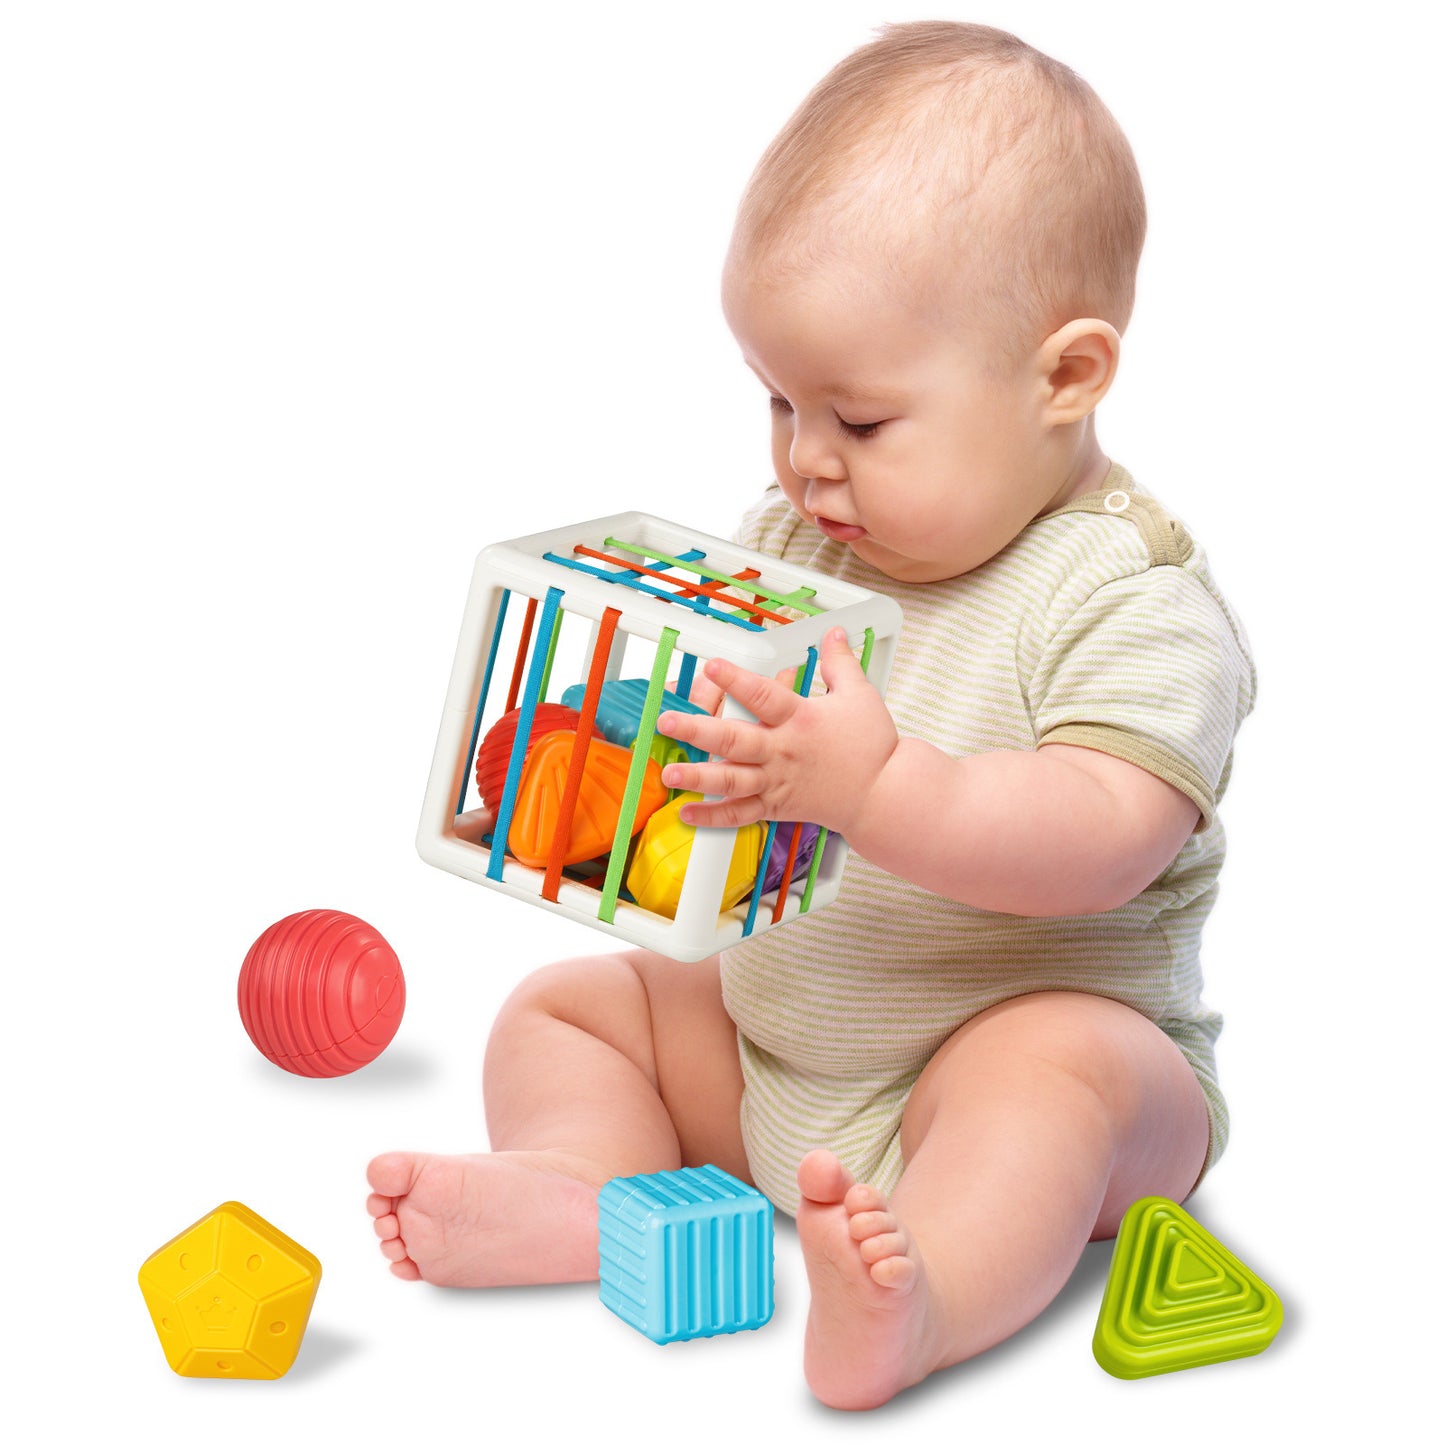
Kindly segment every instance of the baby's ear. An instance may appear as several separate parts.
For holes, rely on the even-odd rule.
[[[1048,425],[1067,425],[1087,417],[1100,403],[1110,388],[1117,370],[1121,343],[1118,332],[1109,322],[1096,318],[1081,318],[1069,322],[1046,339],[1039,351],[1040,375],[1046,379],[1045,420]]]

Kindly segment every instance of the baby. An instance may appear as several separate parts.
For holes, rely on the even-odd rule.
[[[885,706],[836,631],[821,649],[826,694],[800,699],[784,683],[709,664],[710,701],[730,693],[758,722],[664,714],[661,729],[714,755],[712,762],[669,766],[665,782],[718,797],[690,809],[701,826],[805,818],[843,834],[853,849],[837,903],[698,966],[636,951],[555,964],[526,979],[499,1012],[485,1058],[484,1099],[493,1154],[384,1154],[371,1163],[369,1209],[394,1274],[442,1285],[500,1285],[597,1277],[596,1193],[610,1177],[711,1163],[754,1183],[796,1218],[812,1291],[803,1365],[811,1389],[830,1406],[864,1409],[1008,1336],[1040,1313],[1067,1280],[1087,1240],[1112,1237],[1127,1206],[1144,1194],[1184,1199],[1223,1149],[1227,1119],[1212,1060],[1220,1019],[1201,1005],[1198,945],[1224,853],[1216,808],[1254,681],[1246,640],[1191,537],[1099,447],[1092,418],[1115,376],[1145,226],[1142,193],[1128,144],[1094,93],[1069,70],[1008,35],[979,27],[927,22],[890,28],[826,76],[764,156],[743,199],[722,282],[727,321],[770,399],[775,485],[745,517],[743,543],[896,597],[906,617]]]

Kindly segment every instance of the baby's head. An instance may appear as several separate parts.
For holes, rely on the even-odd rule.
[[[1003,31],[944,21],[894,26],[841,62],[810,94],[759,162],[742,199],[728,259],[729,275],[764,273],[778,279],[840,260],[862,261],[911,300],[936,307],[941,321],[975,326],[1010,351],[1032,346],[1073,317],[1100,317],[1122,334],[1132,309],[1136,271],[1145,230],[1145,202],[1131,150],[1116,122],[1091,89],[1071,70]]]
[[[1113,376],[1119,337],[1129,318],[1145,224],[1142,188],[1127,140],[1093,91],[1069,69],[1004,32],[977,26],[926,22],[892,27],[844,60],[815,88],[763,156],[743,196],[724,271],[724,303],[731,326],[788,424],[779,477],[798,511],[837,525],[838,538],[902,580],[931,580],[976,566],[1018,533],[1057,492],[1019,494],[1022,473],[1058,470]],[[969,439],[959,430],[960,393],[972,392],[992,435],[964,446],[1007,495],[997,518],[972,518],[973,543],[952,559],[968,564],[940,573],[952,560],[898,567],[853,534],[867,522],[851,496],[827,497],[828,485],[879,469],[880,453],[926,420],[937,456],[897,454],[889,472],[908,485]],[[805,411],[828,405],[843,441],[831,448],[805,436]],[[929,388],[954,404],[924,417]],[[1046,384],[1053,410],[1040,414]]]

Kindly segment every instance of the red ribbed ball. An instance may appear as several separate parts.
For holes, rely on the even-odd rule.
[[[310,910],[291,915],[270,926],[255,942],[244,959],[238,982],[238,1004],[244,1028],[260,1052],[277,1066],[304,1077],[334,1077],[352,1072],[375,1059],[392,1040],[400,1024],[405,1002],[405,984],[398,957],[380,933],[356,916],[333,910]]]

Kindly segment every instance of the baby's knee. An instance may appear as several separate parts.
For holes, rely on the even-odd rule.
[[[623,954],[574,957],[545,965],[523,978],[500,1008],[494,1030],[531,1018],[544,1017],[586,1028],[590,1020],[613,1016],[619,1008],[629,1010],[646,1006],[646,991],[635,969]]]
[[[1183,1064],[1170,1040],[1149,1019],[1116,1000],[1083,993],[1034,993],[1009,1000],[972,1019],[944,1048],[957,1043],[978,1054],[1024,1059],[1080,1086],[1099,1103],[1104,1117],[1114,1126],[1136,1115],[1173,1063]]]
[[[1160,1122],[1192,1120],[1204,1109],[1198,1080],[1183,1054],[1157,1024],[1134,1009],[1113,999],[1083,994],[1040,995],[1051,1004],[1033,1021],[1046,1057],[1089,1090],[1121,1147]]]

